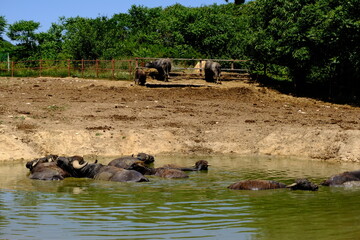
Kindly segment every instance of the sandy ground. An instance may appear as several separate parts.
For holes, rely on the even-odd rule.
[[[210,154],[275,155],[335,161],[343,161],[360,162],[360,108],[343,105],[337,105],[306,98],[295,98],[244,80],[225,81],[220,85],[208,83],[201,79],[189,79],[189,76],[170,79],[169,85],[161,87],[162,81],[149,80],[150,87],[134,86],[133,82],[68,78],[0,78],[0,160],[29,159],[40,157],[46,154],[113,156],[142,152],[153,154]]]

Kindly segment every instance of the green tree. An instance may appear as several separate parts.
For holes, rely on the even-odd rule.
[[[273,1],[265,0],[259,0],[249,4],[248,36],[247,52],[255,61],[283,66],[288,68],[298,94],[302,94],[310,89],[305,89],[309,83],[321,83],[325,88],[342,90],[335,95],[342,95],[347,94],[350,86],[358,91],[359,74],[359,44],[360,40],[359,35],[359,0],[342,1],[338,0],[329,1],[323,0],[277,0]],[[359,93],[353,93],[352,96],[359,96]]]
[[[32,21],[27,21],[21,20],[9,26],[8,32],[7,34],[9,38],[13,41],[19,42],[18,43],[14,51],[15,57],[19,59],[26,59],[31,57],[32,56],[36,55],[36,54],[38,43],[37,35],[36,30],[38,30],[40,23]]]
[[[4,33],[6,25],[6,21],[4,16],[0,16],[0,41],[3,41],[3,37],[2,36]]]

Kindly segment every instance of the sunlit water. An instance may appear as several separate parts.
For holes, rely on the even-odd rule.
[[[69,178],[62,181],[40,181],[28,179],[24,162],[0,163],[0,239],[223,239],[360,239],[360,188],[320,187],[319,192],[293,191],[286,189],[259,191],[239,191],[226,189],[231,183],[244,179],[271,179],[290,184],[295,178],[305,177],[317,183],[336,173],[360,168],[357,164],[341,164],[289,159],[276,159],[268,157],[216,157],[207,158],[211,166],[207,173],[190,173],[190,178],[183,180],[173,180],[150,177],[150,183],[121,183]],[[180,157],[156,156],[156,167],[168,163],[191,166],[199,157]]]

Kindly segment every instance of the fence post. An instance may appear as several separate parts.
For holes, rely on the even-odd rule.
[[[68,70],[68,77],[70,77],[70,59],[67,60]]]
[[[14,61],[12,61],[11,64],[11,76],[14,77]]]
[[[116,60],[112,59],[112,77],[114,80],[115,76],[115,61]]]
[[[39,62],[39,76],[42,77],[42,59],[40,59]]]
[[[81,73],[83,79],[84,75],[84,59],[82,59],[81,62],[82,68],[81,66],[81,71],[82,75]]]
[[[99,60],[96,60],[96,76],[98,79],[98,72]]]
[[[132,66],[132,60],[129,60],[129,79],[132,79],[132,71],[133,73]]]

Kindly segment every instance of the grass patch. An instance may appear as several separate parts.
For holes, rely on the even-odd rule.
[[[46,110],[53,112],[60,111],[64,111],[65,109],[65,107],[63,106],[51,105],[47,107]]]

